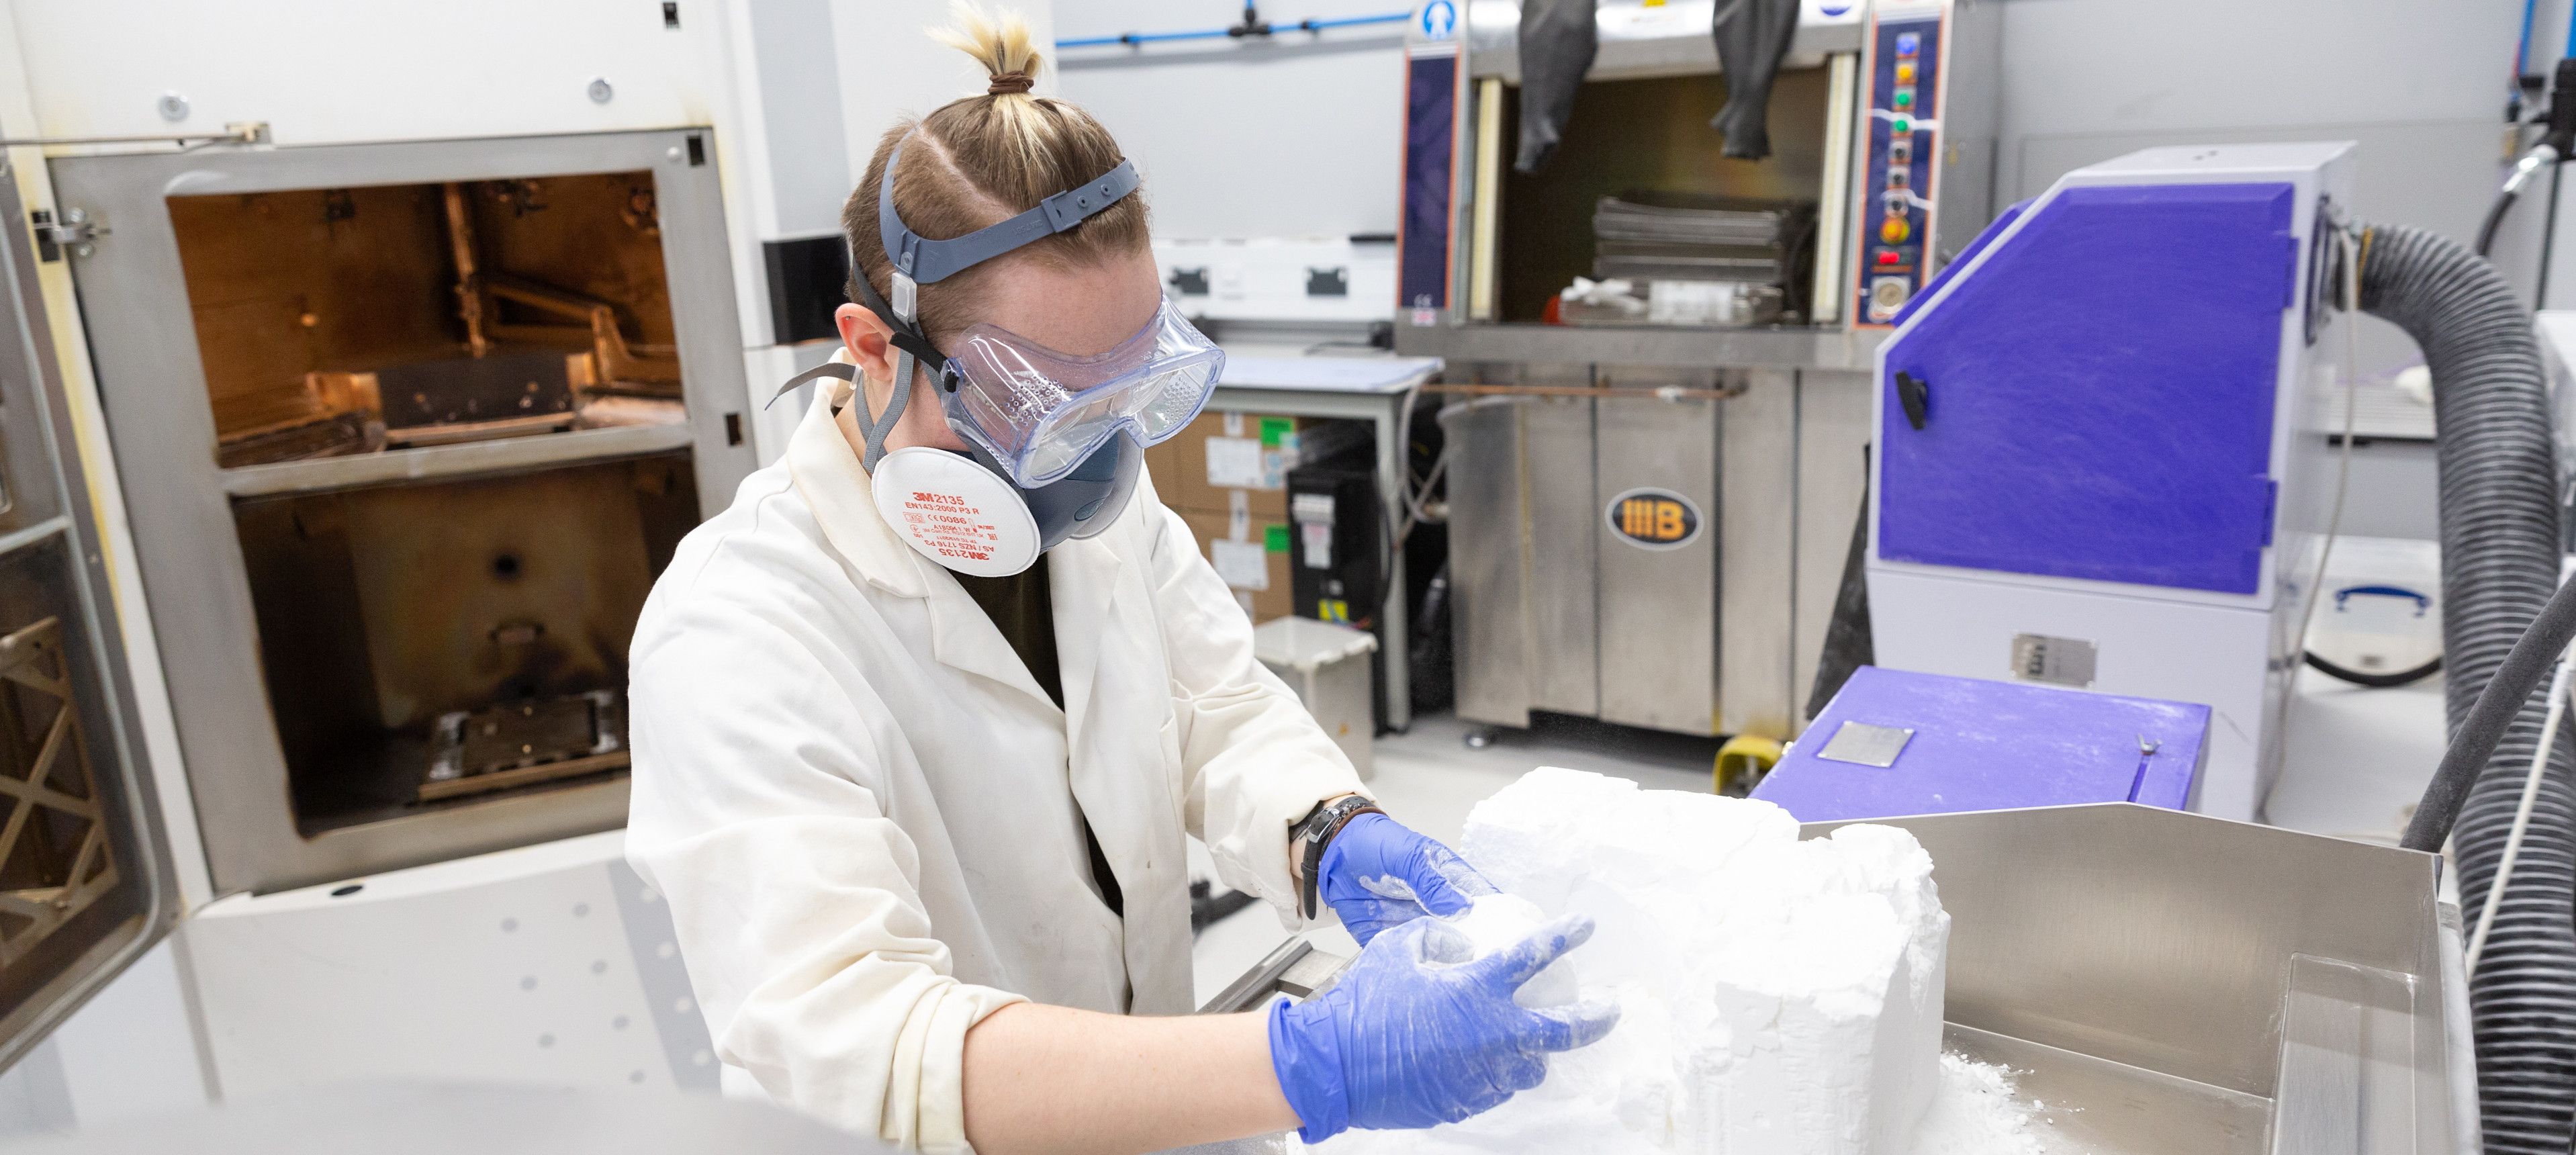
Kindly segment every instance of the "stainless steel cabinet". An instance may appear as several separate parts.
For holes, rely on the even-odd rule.
[[[1484,379],[1570,393],[1499,394],[1452,406],[1440,418],[1454,446],[1448,477],[1459,715],[1469,721],[1522,728],[1534,711],[1583,716],[1678,733],[1796,736],[1858,507],[1867,419],[1866,376],[1840,372],[1772,370],[1696,371],[1634,367],[1568,368],[1560,381],[1536,366],[1484,366]]]

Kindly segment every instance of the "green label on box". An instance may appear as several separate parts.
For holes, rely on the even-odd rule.
[[[1265,417],[1260,419],[1260,442],[1265,449],[1281,447],[1283,439],[1294,433],[1294,423],[1292,419],[1283,417]]]
[[[1287,553],[1290,549],[1290,532],[1288,526],[1275,524],[1264,527],[1265,536],[1264,540],[1266,552],[1275,553]]]

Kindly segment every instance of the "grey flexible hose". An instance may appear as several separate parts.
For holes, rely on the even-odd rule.
[[[2362,309],[2404,328],[2421,346],[2435,385],[2448,717],[2456,746],[2488,735],[2468,733],[2476,701],[2556,590],[2562,542],[2557,506],[2557,469],[2544,373],[2530,315],[2493,267],[2457,243],[2412,227],[2375,227],[2367,233],[2360,272]],[[2576,1098],[2576,743],[2561,742],[2552,752],[2517,864],[2470,991],[2486,1151],[2565,1155]],[[2484,904],[2537,746],[2547,703],[2525,693],[2486,759],[2446,759],[2409,825],[2406,846],[2436,848],[2450,834],[2464,909]],[[2507,717],[2500,701],[2486,712],[2494,722]]]

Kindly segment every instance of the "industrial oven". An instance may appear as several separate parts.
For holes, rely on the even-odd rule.
[[[216,893],[272,891],[613,828],[625,819],[625,646],[645,596],[682,535],[726,499],[754,463],[744,426],[742,347],[708,134],[676,131],[60,158],[51,165],[61,206],[94,233],[69,234],[102,392]]]
[[[130,703],[133,693],[91,487],[83,471],[78,431],[56,371],[55,350],[25,233],[0,236],[0,813],[0,1037],[0,1066],[12,1063],[74,1007],[159,938],[175,915],[172,868]],[[0,214],[23,221],[9,165],[0,166]]]
[[[1719,4],[1684,0],[1428,0],[1410,25],[1396,347],[1448,359],[1452,568],[1460,716],[1479,724],[1525,726],[1532,711],[1566,713],[1679,732],[1793,737],[1800,727],[1865,492],[1872,349],[1924,285],[1990,218],[2000,29],[1992,0],[1806,0],[1767,97],[1768,156],[1738,157],[1711,120],[1760,78],[1724,67],[1710,30]],[[1597,48],[1567,104],[1550,104],[1548,69],[1563,97],[1568,20],[1588,19]]]

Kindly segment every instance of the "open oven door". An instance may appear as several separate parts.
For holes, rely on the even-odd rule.
[[[0,160],[0,219],[19,223],[0,230],[0,1068],[11,1064],[169,931],[179,914],[169,854],[149,781],[120,632],[91,498],[92,478],[110,465],[82,457],[37,275],[37,245],[10,166]]]

